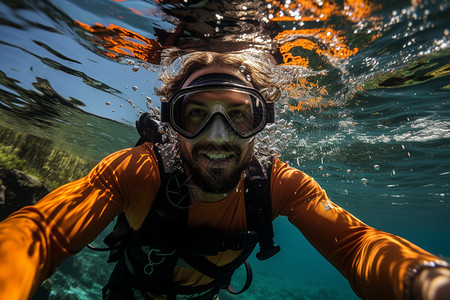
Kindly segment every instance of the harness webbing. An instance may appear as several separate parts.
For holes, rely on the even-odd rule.
[[[255,255],[260,260],[264,260],[274,255],[280,251],[280,247],[274,245],[273,237],[274,237],[272,221],[273,221],[270,194],[270,189],[266,188],[270,186],[271,170],[271,162],[269,168],[267,168],[267,174],[264,174],[264,170],[258,162],[256,157],[253,157],[251,162],[247,170],[245,184],[246,213],[249,230],[253,230],[257,232],[260,246],[260,252]]]

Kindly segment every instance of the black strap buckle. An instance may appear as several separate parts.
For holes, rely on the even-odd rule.
[[[260,252],[256,254],[256,257],[261,261],[269,258],[276,254],[281,250],[280,246],[276,245],[271,245],[273,246],[261,248]]]

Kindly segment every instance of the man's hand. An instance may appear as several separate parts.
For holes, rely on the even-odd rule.
[[[433,268],[425,268],[419,272],[413,281],[412,295],[414,300],[446,300],[450,299],[450,269],[443,267],[437,267]]]

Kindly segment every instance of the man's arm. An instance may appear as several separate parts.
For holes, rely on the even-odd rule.
[[[418,264],[433,262],[445,264],[442,260],[402,238],[388,233],[377,230],[365,224],[346,211],[330,201],[325,193],[312,178],[293,168],[287,166],[278,161],[274,166],[272,178],[272,194],[274,213],[287,216],[290,222],[297,227],[314,247],[348,279],[352,288],[359,297],[366,299],[404,299],[406,290],[405,279],[407,278],[409,270]]]
[[[160,184],[153,179],[159,176],[149,149],[143,147],[118,152],[105,159],[85,177],[61,187],[51,193],[34,205],[26,207],[14,213],[4,221],[0,223],[0,299],[27,299],[38,288],[42,281],[52,275],[56,267],[66,258],[75,254],[102,232],[109,223],[122,211],[134,215],[136,211],[140,212],[144,210],[142,203],[138,203],[140,195],[146,195],[151,200],[153,191],[158,189],[151,183]],[[144,204],[149,206],[149,200]]]
[[[39,286],[42,281],[51,276],[57,266],[66,258],[77,253],[87,243],[93,240],[114,218],[121,211],[122,205],[114,197],[111,190],[106,188],[100,180],[92,180],[89,176],[66,185],[56,190],[45,197],[35,205],[26,207],[14,213],[0,224],[0,299],[27,299]]]

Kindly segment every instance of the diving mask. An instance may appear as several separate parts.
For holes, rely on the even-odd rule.
[[[221,117],[226,120],[232,130],[241,138],[250,138],[263,129],[266,124],[274,122],[274,107],[273,103],[267,103],[261,94],[255,89],[247,86],[238,78],[234,76],[226,74],[206,74],[194,80],[185,88],[179,90],[173,94],[167,102],[161,102],[161,117],[163,122],[168,122],[175,131],[185,138],[194,138],[201,134],[209,125],[212,119],[216,117]]]

